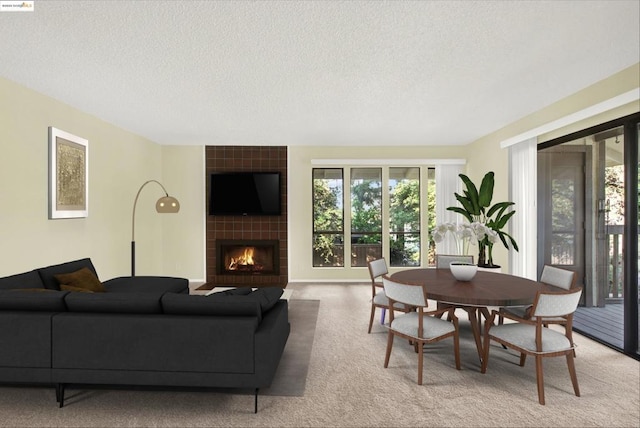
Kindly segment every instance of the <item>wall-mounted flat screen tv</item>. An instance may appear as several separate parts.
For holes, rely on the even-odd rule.
[[[281,205],[280,186],[281,176],[279,172],[228,172],[223,173],[212,173],[210,180],[209,215],[281,215]]]

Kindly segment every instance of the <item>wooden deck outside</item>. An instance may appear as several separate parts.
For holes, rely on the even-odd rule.
[[[622,304],[607,304],[603,307],[579,307],[574,315],[573,330],[584,335],[622,350],[624,347],[623,331],[624,319],[624,308]]]

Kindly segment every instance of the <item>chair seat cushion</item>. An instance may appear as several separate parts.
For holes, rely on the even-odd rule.
[[[522,349],[534,352],[537,352],[535,340],[536,328],[534,325],[517,323],[511,323],[492,327],[489,332],[490,336],[512,344]],[[549,353],[572,349],[570,341],[564,334],[544,327],[542,330],[543,353]]]
[[[382,306],[389,307],[389,300],[384,292],[385,291],[380,291],[374,296],[373,300],[373,304]],[[401,303],[396,302],[393,307],[398,310],[405,311],[405,305]]]
[[[422,337],[418,336],[418,325],[420,315],[416,312],[409,312],[409,313],[396,316],[390,326],[391,329],[406,335],[417,338],[431,340],[445,335],[455,331],[455,327],[453,323],[442,319],[431,316],[423,316],[423,333]]]

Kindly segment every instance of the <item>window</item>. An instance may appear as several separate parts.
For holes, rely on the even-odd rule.
[[[416,167],[405,167],[403,168],[389,168],[389,220],[390,266],[420,266],[420,169]]]
[[[344,266],[344,245],[343,170],[338,168],[330,169],[317,168],[313,170],[313,267],[339,267]]]
[[[382,257],[387,259],[390,267],[434,266],[435,262],[435,245],[429,233],[422,233],[436,227],[436,169],[432,167],[410,166],[388,167],[313,168],[313,267],[366,268],[368,261]]]
[[[382,168],[352,168],[351,173],[351,266],[367,266],[367,260],[382,257]]]

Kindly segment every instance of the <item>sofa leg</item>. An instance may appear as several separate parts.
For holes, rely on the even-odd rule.
[[[256,388],[255,391],[254,412],[255,413],[257,413],[258,409],[258,396],[259,388]]]
[[[57,383],[59,384],[56,384],[56,397],[57,401],[59,404],[59,408],[62,408],[64,404],[64,399],[65,385],[61,383]]]

